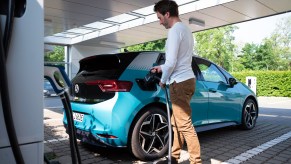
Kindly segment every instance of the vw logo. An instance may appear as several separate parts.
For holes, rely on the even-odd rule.
[[[75,93],[79,93],[79,85],[77,83],[74,87],[75,91]]]

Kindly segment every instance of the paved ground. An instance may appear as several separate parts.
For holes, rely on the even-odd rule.
[[[262,163],[271,164],[281,164],[291,163],[291,98],[259,97],[260,112],[256,127],[249,131],[240,130],[236,127],[229,127],[206,132],[197,133],[201,144],[202,158],[203,164],[233,163],[236,164],[240,163],[247,164],[258,164]],[[70,151],[68,139],[68,135],[64,131],[62,120],[62,114],[59,108],[50,107],[50,108],[44,110],[44,122],[45,136],[44,140],[46,155],[52,161],[57,161],[62,164],[71,163],[70,156]],[[125,149],[105,149],[79,143],[79,148],[83,164],[97,163],[102,164],[129,163],[155,163],[153,162],[143,162],[136,159]],[[179,163],[188,164],[188,155],[186,151],[183,151]]]

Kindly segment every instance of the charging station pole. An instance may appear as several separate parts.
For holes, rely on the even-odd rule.
[[[13,120],[19,146],[25,163],[34,164],[43,163],[43,152],[44,146],[43,142],[44,138],[43,109],[43,72],[44,38],[44,11],[43,0],[26,0],[26,11],[22,17],[14,19],[14,23],[8,56],[6,63],[8,86],[12,115]],[[0,163],[7,163],[11,164],[16,163],[11,147],[5,125],[3,113],[5,109],[2,108],[2,102],[0,98],[0,159],[1,159]],[[0,17],[2,33],[4,33],[6,16],[1,12]],[[1,4],[0,10],[5,7]],[[4,96],[1,92],[1,96]]]

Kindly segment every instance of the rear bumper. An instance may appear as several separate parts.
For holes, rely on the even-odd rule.
[[[83,142],[91,143],[95,145],[99,145],[115,147],[127,147],[129,129],[132,121],[135,115],[138,111],[136,109],[139,104],[141,104],[133,95],[127,92],[126,93],[120,92],[122,93],[116,93],[113,98],[103,102],[95,104],[86,104],[71,102],[71,106],[74,113],[84,114],[82,121],[74,121],[74,125],[78,134],[78,138]],[[67,119],[65,114],[63,120],[64,125],[67,125]]]
[[[96,146],[103,147],[127,147],[125,146],[120,146],[120,140],[118,138],[114,139],[100,137],[97,135],[95,135],[87,131],[79,130],[81,129],[76,129],[76,138],[82,142],[88,143]],[[67,125],[65,123],[64,126],[66,129],[66,133],[68,133]]]

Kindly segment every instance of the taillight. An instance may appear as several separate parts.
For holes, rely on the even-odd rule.
[[[85,84],[90,85],[98,85],[100,89],[104,92],[129,92],[131,90],[133,83],[129,81],[125,81],[111,80],[93,80],[95,81],[91,81],[85,82]]]

